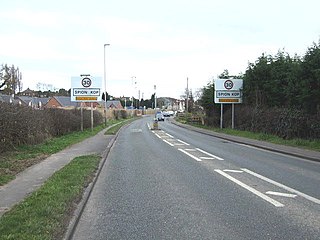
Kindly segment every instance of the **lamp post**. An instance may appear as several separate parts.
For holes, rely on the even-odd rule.
[[[132,96],[131,109],[133,109],[133,103],[134,99],[133,101],[134,97],[134,90],[132,90]],[[130,77],[132,78],[132,86],[133,88],[135,83],[136,84],[135,80],[133,80],[137,78],[134,76]]]
[[[105,127],[107,124],[107,97],[106,82],[106,59],[105,48],[106,46],[110,46],[110,44],[104,44],[104,85],[105,101],[104,105],[105,109]]]

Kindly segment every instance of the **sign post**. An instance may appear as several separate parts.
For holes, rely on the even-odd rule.
[[[84,74],[79,77],[71,77],[71,101],[80,102],[81,102],[81,129],[83,132],[83,126],[82,103],[86,102],[90,102],[91,104],[91,128],[93,131],[93,102],[97,102],[102,101],[102,93],[101,89],[102,85],[102,79],[99,77],[93,77],[89,75],[91,74]]]
[[[241,79],[217,79],[215,80],[215,84],[214,103],[221,103],[221,107],[220,128],[223,128],[223,104],[232,104],[232,129],[234,129],[234,104],[237,104],[242,103],[242,98],[243,80]]]

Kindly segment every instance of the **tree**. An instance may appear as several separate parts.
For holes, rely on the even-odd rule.
[[[18,91],[16,90],[21,91],[22,89],[22,75],[19,69],[20,68],[15,68],[14,64],[10,67],[9,68],[7,64],[3,65],[2,64],[0,71],[0,89],[3,88],[3,92],[6,94],[11,95],[16,93]]]
[[[301,82],[302,87],[300,96],[303,101],[303,106],[306,111],[312,113],[320,112],[320,39],[318,45],[315,43],[310,47],[304,57],[304,59],[301,65],[301,69],[302,73],[301,77],[302,83]]]
[[[218,77],[218,78],[223,79],[227,79],[231,76],[229,76],[229,72],[226,68]]]

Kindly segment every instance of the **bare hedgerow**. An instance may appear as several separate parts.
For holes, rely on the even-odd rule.
[[[0,153],[11,150],[20,145],[32,145],[41,143],[50,138],[67,134],[68,133],[80,130],[80,110],[47,109],[43,110],[37,110],[27,107],[9,104],[0,102]],[[88,109],[83,111],[84,121],[84,128],[91,128],[91,113]],[[94,127],[103,122],[103,118],[98,111],[94,111]]]

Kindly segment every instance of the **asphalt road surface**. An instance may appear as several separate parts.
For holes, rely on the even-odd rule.
[[[289,156],[215,138],[175,126],[167,121],[159,123],[160,131],[151,131],[152,117],[145,117],[122,129],[110,153],[77,226],[73,239],[218,239],[320,239],[320,163]]]

